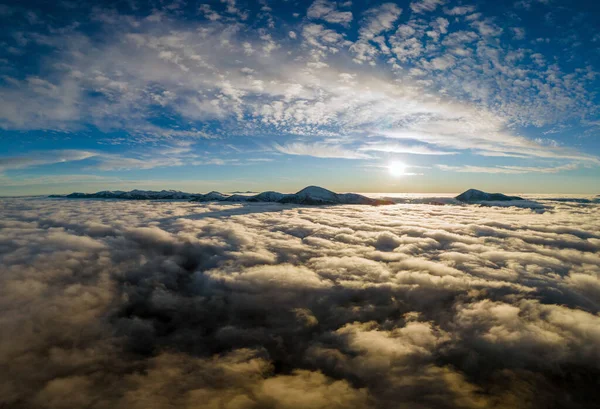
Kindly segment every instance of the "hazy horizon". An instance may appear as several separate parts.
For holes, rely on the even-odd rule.
[[[136,187],[132,189],[123,188],[119,189],[83,190],[64,191],[39,194],[1,195],[0,198],[37,197],[46,197],[50,195],[66,195],[72,193],[96,193],[102,191],[120,191],[143,190],[151,191],[172,190],[193,194],[208,193],[210,191],[188,191],[167,188],[163,189],[159,188],[153,189],[141,189]],[[438,195],[445,196],[455,196],[469,189],[477,189],[475,188],[470,188],[459,191],[448,192],[386,192],[364,191],[351,190],[343,191],[334,191],[337,193],[356,193],[374,197],[388,195],[392,197],[405,195],[410,196],[421,196],[425,197],[430,195],[434,196]],[[550,197],[554,196],[559,197],[595,197],[600,196],[600,194],[590,193],[549,192],[537,192],[509,191],[497,192],[492,190],[478,189],[490,193],[501,193],[509,195],[537,196],[542,197]],[[263,192],[264,191],[272,191],[275,189],[271,189],[252,191],[230,191],[215,189],[209,190],[215,191],[225,194],[234,194],[249,195]],[[280,191],[280,193],[288,194],[295,193],[301,189],[286,191]],[[316,185],[306,185],[309,186],[318,186]]]

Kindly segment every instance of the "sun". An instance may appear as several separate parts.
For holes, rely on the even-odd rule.
[[[406,168],[407,168],[406,164],[405,164],[401,162],[395,161],[394,162],[390,162],[388,166],[388,170],[391,176],[398,177],[405,175]]]

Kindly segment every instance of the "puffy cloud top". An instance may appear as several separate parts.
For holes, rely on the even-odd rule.
[[[600,224],[597,203],[553,202],[553,208],[541,214],[528,209],[402,204],[382,207],[344,206],[319,208],[288,205],[7,199],[0,200],[0,368],[0,405],[17,408],[197,408],[378,408],[401,407],[442,408],[585,408],[595,404],[600,357]]]

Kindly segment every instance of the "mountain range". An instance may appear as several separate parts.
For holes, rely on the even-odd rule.
[[[372,198],[354,193],[336,193],[330,190],[316,186],[309,186],[295,193],[288,194],[272,191],[267,191],[252,195],[235,193],[229,194],[213,191],[204,194],[200,193],[189,193],[173,190],[154,191],[150,190],[112,191],[101,191],[94,193],[81,193],[77,192],[66,195],[52,195],[49,197],[58,198],[81,199],[113,199],[136,200],[186,200],[194,202],[244,202],[248,203],[259,202],[284,203],[314,205],[352,204],[363,205],[382,205],[398,203],[405,203],[401,199],[392,197],[386,198]],[[440,198],[435,201],[422,201],[418,203],[435,204],[476,204],[492,206],[544,207],[538,203],[515,196],[510,196],[499,193],[489,193],[474,189],[470,189],[451,199]],[[588,199],[576,199],[582,203],[597,202],[598,198],[592,201]],[[571,201],[574,199],[553,199],[559,201]]]
[[[355,193],[337,193],[318,186],[309,186],[293,194],[287,194],[271,191],[267,191],[254,195],[233,194],[229,195],[214,191],[204,194],[197,194],[171,190],[152,191],[148,190],[116,191],[102,191],[94,193],[81,193],[77,192],[66,195],[50,195],[53,197],[86,199],[91,198],[114,199],[143,200],[167,200],[171,199],[188,200],[195,202],[221,201],[226,202],[271,202],[316,205],[349,204],[374,205],[392,204],[393,202],[388,200],[371,198]]]

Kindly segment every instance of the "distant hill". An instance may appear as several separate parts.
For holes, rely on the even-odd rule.
[[[474,189],[470,189],[455,197],[457,198],[455,199],[462,202],[471,203],[486,201],[507,201],[524,200],[523,198],[516,196],[509,196],[499,193],[489,193]]]
[[[252,191],[232,191],[234,192],[230,192],[228,193],[235,194],[256,194],[260,192]]]
[[[266,191],[252,196],[248,195],[235,194],[229,195],[214,191],[204,194],[197,194],[171,190],[152,191],[148,190],[116,191],[102,191],[94,193],[73,193],[66,195],[52,195],[49,197],[58,198],[81,199],[113,199],[136,200],[153,200],[186,199],[196,202],[209,202],[213,201],[226,202],[271,202],[316,205],[350,204],[373,205],[393,204],[390,200],[375,199],[354,193],[337,193],[318,186],[309,186],[293,194],[287,194],[271,191]]]
[[[136,190],[138,189],[130,191],[102,191],[94,193],[81,193],[77,192],[66,195],[50,195],[49,197],[58,198],[56,197],[71,198],[93,198],[116,199],[141,200],[173,199],[191,199],[199,195],[172,190],[153,191],[147,190]]]

